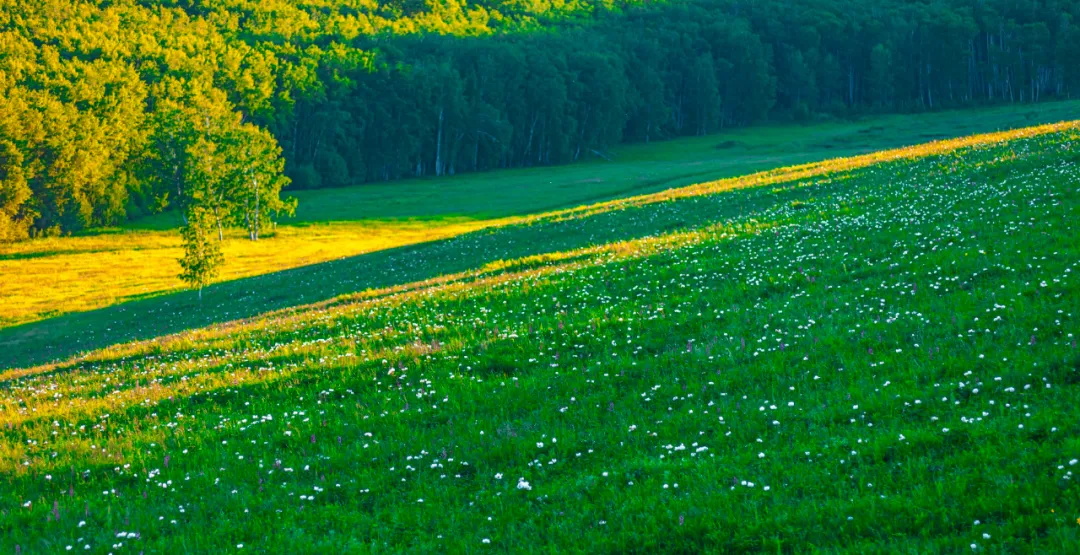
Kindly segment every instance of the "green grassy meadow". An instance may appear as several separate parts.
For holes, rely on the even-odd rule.
[[[575,218],[541,220],[212,287],[201,306],[178,294],[34,324],[35,335],[7,345],[0,386],[0,552],[479,553],[497,552],[1068,553],[1080,546],[1080,352],[1076,344],[1080,291],[1080,131],[1073,129],[757,187],[626,207]],[[373,291],[454,273],[443,281]],[[124,339],[163,336],[120,346]]]

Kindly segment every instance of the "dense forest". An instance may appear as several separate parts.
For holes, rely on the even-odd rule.
[[[213,227],[239,226],[258,239],[259,228],[290,205],[279,198],[282,187],[313,188],[499,168],[563,163],[604,154],[607,147],[625,141],[654,141],[762,122],[892,111],[916,111],[981,103],[1032,102],[1080,93],[1080,1],[1060,0],[682,0],[106,0],[6,0],[0,18],[0,240],[69,232],[170,209]]]

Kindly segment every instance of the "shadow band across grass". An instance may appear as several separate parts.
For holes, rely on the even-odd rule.
[[[477,268],[487,263],[538,254],[545,254],[703,226],[796,200],[806,200],[812,191],[807,187],[781,191],[765,188],[640,206],[578,218],[503,227],[469,233],[448,239],[405,246],[213,285],[204,289],[201,302],[196,291],[185,291],[128,302],[96,310],[65,315],[0,330],[0,368],[31,366],[69,357],[106,346],[161,336],[252,316],[292,306],[323,301],[344,294],[414,282]]]

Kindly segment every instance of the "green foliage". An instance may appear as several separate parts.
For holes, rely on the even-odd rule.
[[[31,198],[32,192],[26,180],[22,170],[22,161],[23,157],[18,147],[9,140],[4,140],[0,145],[0,242],[11,241],[24,238],[28,235],[28,229],[33,215],[21,208]]]
[[[558,164],[604,155],[611,146],[624,141],[651,141],[776,120],[856,115],[871,111],[911,111],[997,102],[1029,102],[1075,95],[1079,89],[1080,3],[1069,1],[1027,6],[1006,0],[913,3],[901,1],[813,0],[808,2],[715,0],[590,2],[473,1],[371,2],[356,0],[195,0],[179,2],[48,0],[11,0],[0,19],[0,193],[0,240],[115,224],[134,214],[186,209],[189,194],[205,194],[225,226],[235,209],[222,191],[204,189],[222,183],[220,162],[233,159],[237,145],[219,134],[236,125],[258,125],[279,144],[296,187],[311,188],[500,168]],[[185,183],[192,173],[204,182]]]
[[[280,156],[281,149],[267,131],[251,124],[242,124],[231,131],[229,138],[232,156],[226,163],[230,171],[227,184],[223,187],[232,206],[231,219],[234,223],[241,224],[247,230],[251,240],[258,240],[260,232],[272,222],[272,218],[280,213],[290,216],[294,214],[297,203],[295,199],[281,200],[280,191],[289,184],[289,180],[284,174],[284,159]]]
[[[248,114],[270,114],[277,86],[275,55],[246,45],[243,41],[225,39],[215,24],[193,19],[177,9],[150,10],[133,1],[102,5],[57,0],[46,2],[18,1],[4,7],[5,31],[0,37],[0,93],[5,99],[0,119],[0,239],[18,238],[29,233],[64,233],[117,223],[129,216],[128,209],[151,214],[171,206],[183,210],[193,203],[206,203],[218,214],[230,208],[228,194],[222,187],[226,163],[242,145],[224,139]],[[275,178],[267,190],[280,190],[280,178]],[[278,201],[266,199],[271,208]]]
[[[194,288],[199,290],[199,298],[202,298],[202,289],[210,284],[219,271],[224,259],[220,246],[220,240],[212,237],[212,229],[216,222],[212,212],[202,207],[196,207],[189,212],[186,225],[180,229],[183,241],[184,256],[179,261],[181,270],[180,278]]]
[[[377,50],[376,69],[335,67],[321,81],[334,83],[315,99],[299,97],[291,117],[268,124],[282,143],[295,176],[310,165],[323,175],[352,183],[510,167],[559,164],[600,155],[616,143],[706,134],[765,121],[932,109],[998,102],[1025,102],[1067,96],[1080,82],[1067,78],[1070,63],[1059,52],[1068,35],[1016,30],[1000,21],[1026,26],[1059,19],[1062,11],[1076,13],[1080,7],[1072,3],[1031,11],[998,1],[972,13],[963,1],[917,7],[903,1],[870,4],[853,0],[819,0],[809,3],[755,2],[752,9],[730,0],[694,0],[595,12],[588,26],[576,20],[547,23],[547,32],[506,31],[483,37],[412,35],[355,42]],[[335,177],[341,167],[329,149],[347,161],[348,180]],[[304,175],[296,184],[318,183]]]

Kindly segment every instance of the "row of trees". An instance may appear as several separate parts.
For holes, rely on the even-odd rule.
[[[597,14],[589,25],[555,25],[546,33],[506,33],[491,37],[414,36],[358,42],[378,51],[376,68],[326,69],[342,79],[321,78],[328,85],[314,98],[299,98],[293,112],[300,122],[268,122],[287,153],[290,173],[298,187],[334,186],[415,176],[435,176],[465,171],[564,163],[601,153],[609,146],[624,141],[647,141],[711,133],[730,126],[743,126],[766,120],[803,120],[824,116],[844,117],[871,112],[903,112],[1006,102],[1030,102],[1080,93],[1080,1],[950,0],[932,2],[844,0],[756,0],[689,0]]]
[[[498,168],[563,163],[600,154],[618,142],[661,140],[769,120],[843,116],[873,111],[907,111],[995,102],[1028,102],[1065,97],[1080,91],[1080,0],[879,0],[680,0],[570,0],[555,3],[544,0],[166,0],[8,0],[0,19],[0,241],[106,225],[172,208],[185,222],[207,222],[212,237],[228,226],[244,227],[253,240],[275,215],[291,207],[279,197],[285,183],[306,188]]]
[[[173,208],[184,223],[209,221],[220,237],[224,227],[243,226],[255,240],[273,216],[294,206],[280,198],[280,190],[288,183],[278,142],[264,126],[251,121],[252,107],[266,106],[276,87],[272,72],[247,60],[258,56],[255,50],[237,54],[230,46],[219,52],[201,50],[216,35],[204,35],[205,23],[165,10],[150,11],[134,5],[108,7],[59,0],[19,3],[0,11],[0,174],[0,241],[20,239],[34,234],[55,234],[113,224],[129,217]]]

